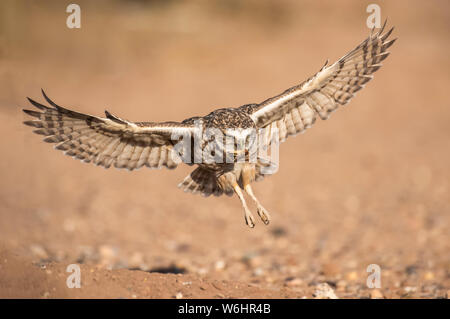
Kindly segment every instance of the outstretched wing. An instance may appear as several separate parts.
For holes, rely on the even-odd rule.
[[[45,106],[29,98],[28,99],[39,111],[23,109],[25,113],[38,119],[23,122],[25,124],[36,128],[33,132],[46,136],[44,142],[56,143],[55,148],[64,152],[65,154],[88,163],[92,163],[109,168],[112,164],[117,168],[126,168],[131,170],[146,166],[152,168],[159,168],[164,166],[168,168],[175,168],[180,161],[173,149],[174,142],[171,138],[173,133],[184,134],[193,128],[189,125],[175,122],[153,123],[134,123],[119,118],[105,111],[106,118],[98,117],[72,111],[57,105],[48,98],[42,90],[44,97],[51,106]]]
[[[371,35],[354,49],[330,66],[326,63],[319,72],[301,84],[293,87],[280,94],[261,103],[250,115],[259,128],[268,128],[268,134],[272,137],[272,132],[278,129],[279,140],[284,141],[288,136],[297,134],[310,127],[315,121],[317,113],[323,121],[328,118],[331,112],[337,109],[340,105],[344,105],[369,81],[373,78],[372,74],[381,67],[381,62],[390,54],[386,50],[396,41],[388,39],[394,28],[383,34],[385,23],[378,33]]]

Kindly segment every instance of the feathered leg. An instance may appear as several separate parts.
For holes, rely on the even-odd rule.
[[[247,225],[252,229],[255,225],[254,217],[248,207],[246,202],[241,188],[239,185],[234,172],[228,172],[218,177],[218,183],[224,191],[229,189],[234,191],[239,198],[244,209],[245,215],[245,220]]]
[[[264,224],[268,225],[270,221],[270,215],[268,211],[264,208],[254,194],[250,184],[255,180],[256,174],[256,166],[253,164],[245,164],[242,169],[241,178],[242,185],[247,194],[251,197],[257,207],[257,212]]]
[[[255,224],[254,218],[247,205],[245,200],[241,189],[237,183],[233,186],[233,187],[236,193],[241,201],[243,207],[245,212],[245,219],[246,223],[250,228],[254,228]]]
[[[252,198],[255,203],[257,207],[257,212],[264,224],[268,225],[270,221],[270,215],[268,211],[261,205],[259,201],[253,193],[252,189],[250,185],[251,184],[247,184],[243,186],[247,194]]]

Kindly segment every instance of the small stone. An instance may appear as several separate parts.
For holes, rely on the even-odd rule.
[[[326,283],[322,283],[318,285],[317,285],[314,293],[313,296],[316,299],[338,299],[338,298],[335,294],[333,289]]]
[[[102,258],[114,258],[117,254],[117,252],[115,248],[107,245],[101,245],[99,248],[99,253]]]
[[[48,259],[49,256],[48,255],[45,249],[41,246],[37,244],[34,244],[30,246],[30,249],[33,255],[41,259]]]
[[[250,267],[257,267],[263,264],[261,263],[263,262],[261,257],[256,254],[258,253],[252,252],[249,252],[244,255],[241,259],[243,263]]]
[[[409,275],[413,275],[417,274],[418,266],[414,265],[410,265],[405,268],[405,271],[408,276]],[[385,276],[384,272],[383,275]]]
[[[281,237],[286,236],[287,232],[285,228],[279,226],[275,226],[271,231],[271,233],[274,237],[278,238]]]
[[[302,279],[298,278],[288,278],[290,279],[286,280],[286,284],[285,285],[290,287],[299,286],[303,284],[305,282]]]
[[[111,270],[116,261],[117,257],[117,249],[114,247],[107,245],[102,245],[99,247],[100,263],[101,265],[106,267],[107,269]]]
[[[184,252],[188,251],[190,247],[188,244],[184,243],[179,243],[175,241],[167,241],[166,244],[166,246],[169,250],[177,252]]]
[[[260,267],[258,267],[253,270],[253,275],[258,276],[262,276],[264,274],[264,270]]]
[[[183,298],[183,294],[180,292],[178,292],[175,296],[176,299],[180,299]]]
[[[130,268],[135,268],[140,269],[144,262],[143,254],[139,252],[134,252],[129,259],[128,264]]]
[[[407,293],[415,292],[417,289],[417,287],[413,287],[407,286],[408,287],[404,287],[404,291]]]
[[[149,271],[150,269],[150,267],[145,263],[143,263],[139,265],[139,269],[143,271]]]
[[[427,280],[434,280],[435,278],[435,276],[433,272],[429,271],[427,271],[424,275],[424,279]]]
[[[224,269],[226,265],[225,262],[226,261],[220,260],[219,260],[215,263],[215,267],[214,265],[216,271],[219,271]]]
[[[358,276],[357,272],[355,271],[354,271],[347,273],[346,278],[346,279],[352,281],[357,280]]]
[[[384,297],[384,296],[380,290],[378,289],[375,289],[371,290],[370,294],[370,298],[373,299],[383,299]]]
[[[208,270],[205,268],[202,267],[197,269],[197,273],[200,275],[204,275],[208,273]]]

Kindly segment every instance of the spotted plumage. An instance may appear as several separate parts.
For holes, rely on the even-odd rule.
[[[268,168],[273,165],[271,159],[260,155],[249,148],[246,137],[249,130],[262,130],[261,140],[264,148],[286,140],[290,136],[300,133],[314,124],[317,115],[324,120],[341,105],[345,105],[372,78],[372,74],[381,67],[381,62],[390,54],[386,50],[396,41],[389,39],[393,29],[383,33],[384,27],[377,33],[373,33],[363,42],[332,65],[325,64],[314,76],[276,96],[257,104],[250,104],[235,108],[223,108],[214,111],[205,116],[193,117],[180,122],[131,122],[120,118],[105,111],[105,117],[98,117],[76,112],[60,106],[52,101],[42,92],[49,106],[41,104],[29,98],[29,102],[39,110],[23,110],[34,119],[23,123],[35,128],[34,132],[45,136],[44,141],[56,144],[55,148],[74,158],[108,168],[112,166],[132,170],[146,166],[150,168],[166,167],[172,169],[182,162],[198,167],[178,185],[185,191],[205,195],[237,194],[243,205],[246,222],[250,227],[254,227],[254,219],[243,196],[243,189],[256,204],[258,213],[263,222],[269,224],[270,215],[254,195],[250,183],[270,174]],[[196,156],[209,151],[213,145],[211,156],[223,155],[227,161],[197,162]],[[227,138],[234,139],[234,149],[230,150],[222,145]],[[190,141],[189,148],[178,149],[181,136],[184,142]],[[211,136],[206,133],[212,129],[221,134]],[[236,142],[242,136],[245,140],[243,144]],[[254,161],[249,160],[256,154]],[[239,161],[241,155],[245,160]]]

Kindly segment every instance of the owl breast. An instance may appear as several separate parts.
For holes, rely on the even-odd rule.
[[[242,163],[256,161],[256,147],[257,135],[256,126],[250,116],[247,108],[239,107],[241,108],[225,108],[216,110],[203,117],[196,117],[185,120],[184,123],[195,124],[197,123],[202,132],[201,136],[197,136],[192,139],[192,162],[210,170],[219,171],[228,171],[233,170],[234,163]]]

